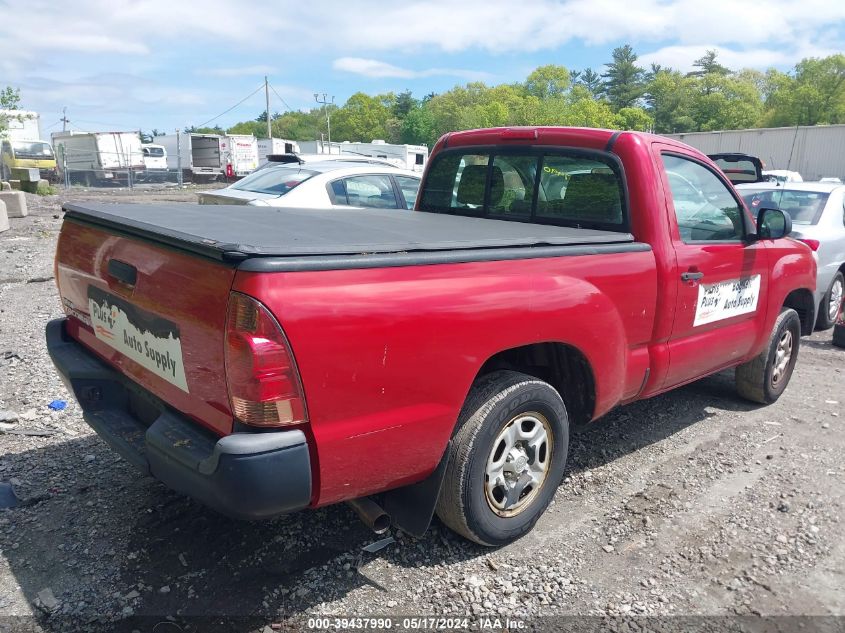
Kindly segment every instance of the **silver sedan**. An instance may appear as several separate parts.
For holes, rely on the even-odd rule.
[[[845,293],[845,184],[812,182],[758,183],[736,186],[748,207],[754,214],[762,206],[775,206],[789,213],[794,224],[791,236],[804,242],[812,249],[818,265],[817,285],[815,295],[818,316],[816,325],[818,329],[827,329],[833,326]]]

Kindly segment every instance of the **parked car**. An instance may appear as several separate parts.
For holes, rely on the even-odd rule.
[[[199,204],[246,204],[257,206],[311,208],[329,208],[335,206],[394,209],[413,209],[420,182],[420,174],[395,168],[385,164],[351,160],[329,160],[317,161],[303,160],[292,162],[268,162],[252,174],[226,188],[198,193]]]
[[[807,244],[811,249],[818,264],[818,272],[815,299],[818,315],[817,328],[828,329],[833,326],[845,292],[845,185],[832,183],[806,182],[802,183],[763,183],[752,185],[741,185],[736,187],[751,211],[767,206],[774,206],[787,212],[792,219],[793,229],[792,236]]]
[[[732,184],[737,185],[743,183],[763,182],[765,179],[763,170],[764,164],[760,158],[752,155],[736,152],[731,153],[726,153],[710,154],[708,156],[724,173]]]
[[[832,343],[836,346],[841,348],[845,348],[845,302],[844,300],[837,321],[834,327]]]
[[[788,238],[792,220],[784,211],[760,206],[755,222],[722,172],[701,153],[677,141],[637,132],[544,127],[476,130],[447,134],[433,148],[414,213],[384,209],[276,209],[258,205],[243,213],[222,213],[212,206],[67,203],[56,254],[56,281],[66,316],[46,325],[47,349],[90,425],[117,451],[143,472],[229,515],[257,519],[348,500],[376,530],[388,521],[413,534],[425,532],[435,510],[447,527],[480,544],[499,546],[526,535],[550,503],[563,477],[571,428],[582,427],[619,405],[653,396],[726,368],[734,368],[739,395],[756,402],[773,403],[785,391],[798,358],[800,334],[813,332],[816,262],[806,246]],[[301,171],[327,192],[343,172],[305,166],[266,171],[271,186],[306,191]]]
[[[762,172],[764,180],[770,182],[781,184],[803,182],[803,179],[799,172],[788,170],[767,170]]]

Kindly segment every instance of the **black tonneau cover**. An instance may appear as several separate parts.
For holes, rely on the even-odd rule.
[[[625,245],[634,243],[633,235],[625,233],[397,210],[309,209],[229,205],[64,203],[65,218],[97,225],[113,231],[140,237],[220,260],[237,261],[253,258],[291,258],[432,252],[523,247]]]

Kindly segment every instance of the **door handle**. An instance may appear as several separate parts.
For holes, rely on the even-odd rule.
[[[685,282],[691,282],[698,281],[704,277],[704,273],[700,272],[685,272],[681,274],[681,280]]]

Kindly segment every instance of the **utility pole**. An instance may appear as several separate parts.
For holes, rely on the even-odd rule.
[[[176,128],[177,156],[177,184],[181,189],[183,185],[183,176],[181,154],[181,132],[179,128]]]
[[[266,110],[266,114],[267,130],[268,138],[272,139],[271,119],[270,114],[270,108],[269,85],[268,78],[265,74],[265,90]]]
[[[331,141],[330,114],[328,107],[329,105],[333,105],[335,100],[335,96],[331,96],[331,101],[327,100],[327,93],[322,93],[322,101],[319,94],[315,93],[314,96],[317,103],[322,105],[326,116],[327,124],[327,132],[329,148],[329,154],[331,154],[331,148],[332,150]]]
[[[69,122],[69,121],[66,116],[66,107],[63,107],[63,115],[61,119],[61,121],[63,124],[62,132],[66,132],[66,127]]]

